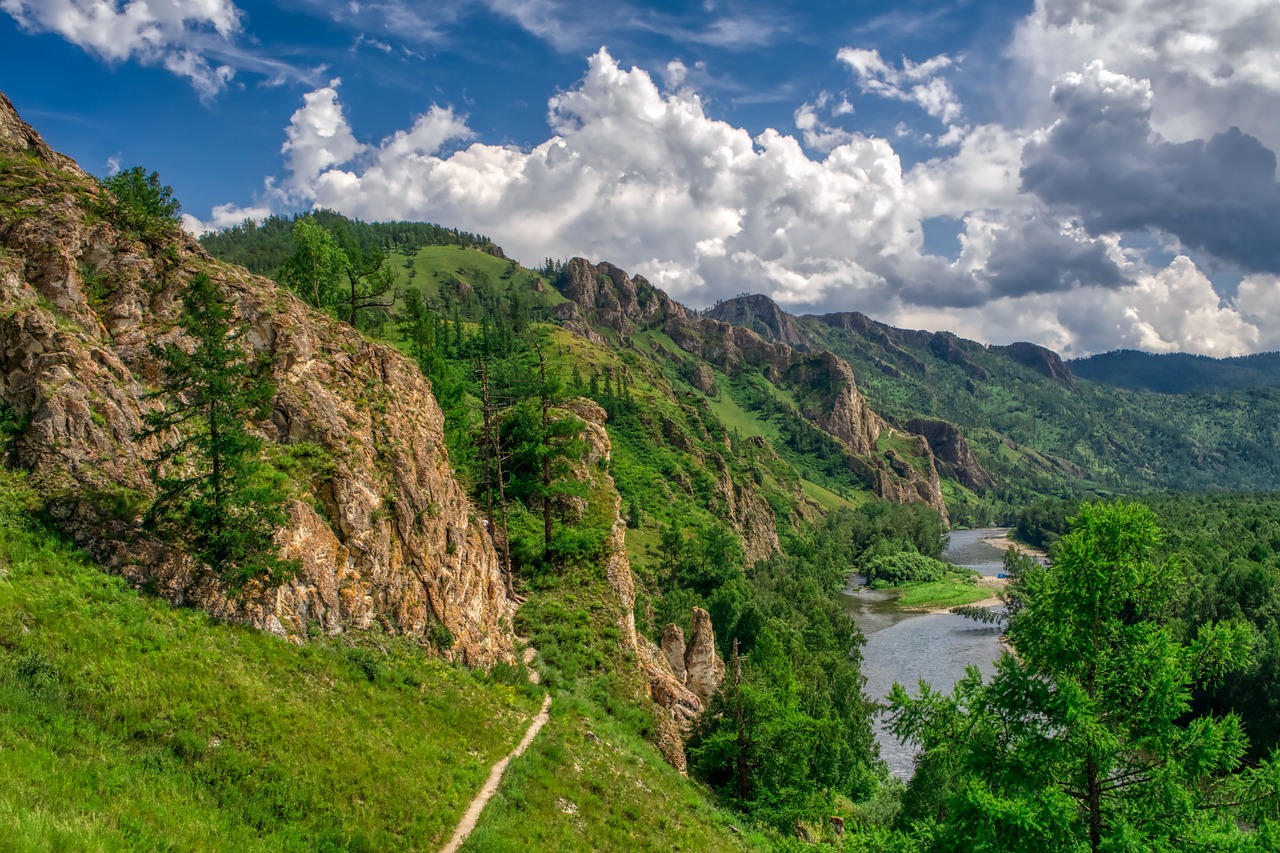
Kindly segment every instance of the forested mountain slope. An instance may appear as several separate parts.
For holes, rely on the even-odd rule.
[[[1245,391],[1196,390],[1187,394],[1157,396],[1112,387],[1079,378],[1057,354],[1028,342],[990,347],[946,333],[896,329],[854,312],[790,318],[764,297],[754,296],[722,302],[709,312],[776,338],[786,337],[808,347],[829,349],[847,359],[856,370],[868,401],[891,421],[906,423],[917,416],[944,420],[959,427],[984,467],[1016,497],[1087,485],[1111,492],[1139,488],[1268,490],[1280,487],[1280,449],[1274,424],[1280,412],[1280,393],[1266,386]]]
[[[0,152],[4,188],[0,200],[0,291],[4,405],[9,463],[27,470],[64,530],[106,566],[178,603],[192,604],[288,636],[380,626],[399,634],[450,637],[448,652],[480,666],[514,659],[510,624],[514,606],[498,557],[444,453],[443,418],[429,386],[412,362],[303,303],[271,282],[214,260],[176,228],[139,224],[92,178],[55,153],[0,99]],[[241,336],[275,383],[275,395],[253,426],[266,445],[270,468],[285,481],[287,525],[277,538],[283,557],[299,561],[295,578],[277,589],[253,586],[238,597],[200,571],[192,557],[140,523],[163,475],[147,462],[183,438],[177,428],[150,435],[145,428],[163,370],[157,347],[177,339],[182,287],[199,275],[209,276],[245,326]]]
[[[1077,376],[1116,387],[1170,394],[1184,394],[1196,392],[1220,392],[1280,387],[1280,353],[1259,353],[1240,357],[1221,358],[1185,353],[1167,353],[1157,354],[1131,350],[1118,350],[1070,361],[1069,366]]]
[[[904,406],[944,364],[1010,398],[1049,388],[1030,402],[1071,406],[1083,384],[1051,353],[1028,344],[989,350],[950,336],[871,329],[889,360],[871,364],[848,332],[866,319],[795,320],[755,297],[726,322],[682,307],[639,276],[581,259],[524,269],[483,238],[429,225],[352,223],[330,213],[237,228],[207,241],[271,273],[276,281],[217,260],[179,230],[171,190],[139,166],[98,181],[49,149],[0,96],[0,427],[6,459],[0,495],[0,834],[24,849],[157,849],[197,835],[208,849],[416,850],[438,846],[488,760],[506,749],[545,690],[552,718],[485,811],[466,849],[807,849],[818,843],[847,851],[939,849],[930,840],[1002,834],[1007,817],[1026,838],[1081,839],[1082,823],[1053,778],[987,777],[989,746],[971,738],[950,765],[948,721],[975,713],[973,733],[990,731],[982,704],[951,709],[936,693],[911,710],[927,764],[904,793],[879,761],[860,669],[863,638],[842,598],[851,570],[879,566],[886,577],[938,571],[947,508],[965,521],[996,514],[1035,490],[1103,488],[1119,455],[1070,461],[983,427],[968,428],[943,405]],[[1231,838],[1237,849],[1268,849],[1272,797],[1209,803],[1171,821],[1145,818],[1192,791],[1249,796],[1274,771],[1241,766],[1236,722],[1194,724],[1207,749],[1189,754],[1173,731],[1196,681],[1188,655],[1166,643],[1160,726],[1120,751],[1176,771],[1103,817],[1117,839]],[[1076,719],[1048,718],[1010,692],[999,699],[1048,741],[1077,744]],[[1253,628],[1229,624],[1204,652],[1214,672],[1245,663]],[[1108,624],[1132,623],[1131,589],[1103,600]],[[1100,577],[1086,562],[1112,547],[1115,526],[1101,525],[1077,570]],[[1155,534],[1142,514],[1119,506],[1114,517],[1139,523],[1139,570]],[[860,387],[895,370],[902,383],[872,406]],[[1038,599],[1031,583],[1027,599],[1055,625],[1072,596]],[[1179,642],[1165,613],[1152,613],[1140,636]],[[1236,708],[1271,708],[1249,695],[1216,697]],[[1137,646],[1121,644],[1123,661],[1143,662]],[[1264,624],[1270,602],[1246,614]],[[1049,794],[1051,823],[1035,817]],[[1181,603],[1167,583],[1155,598]],[[1009,752],[1010,767],[1039,766]]]

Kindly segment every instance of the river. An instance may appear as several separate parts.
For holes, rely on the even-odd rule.
[[[867,640],[863,649],[862,673],[866,679],[865,692],[872,700],[884,700],[894,682],[903,683],[912,695],[919,695],[918,683],[924,679],[933,689],[949,692],[956,680],[964,676],[967,665],[977,665],[986,677],[994,674],[994,662],[1002,652],[999,643],[1001,629],[951,614],[912,613],[901,611],[892,602],[892,592],[860,589],[856,579],[845,594],[849,610]],[[942,559],[993,576],[1001,572],[1003,551],[982,540],[1003,535],[1006,529],[953,530]],[[873,724],[881,752],[893,775],[907,780],[914,770],[913,746],[900,744],[886,729],[879,715]]]

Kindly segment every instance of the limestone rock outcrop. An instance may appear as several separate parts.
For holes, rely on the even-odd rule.
[[[687,686],[706,705],[717,691],[724,678],[725,664],[716,651],[714,633],[710,617],[707,611],[699,607],[694,607],[692,611],[692,632],[685,654],[684,664],[687,675]]]
[[[687,674],[684,661],[686,650],[686,644],[683,630],[679,625],[669,624],[664,627],[663,632],[661,646],[664,656],[676,679],[683,685],[687,682]]]
[[[810,340],[800,329],[793,316],[784,311],[768,296],[761,294],[751,294],[723,301],[717,304],[707,312],[707,316],[718,321],[750,329],[768,340],[785,344],[794,348],[808,348]]]
[[[614,330],[624,336],[670,317],[685,316],[685,310],[641,276],[630,277],[622,270],[607,262],[594,265],[581,258],[573,258],[567,264],[555,284],[561,293],[580,307],[588,320]]]
[[[858,390],[852,368],[847,362],[832,353],[823,351],[798,363],[793,370],[796,380],[810,387],[824,389],[824,393],[816,398],[819,402],[810,406],[806,414],[827,432],[842,441],[853,454],[865,456],[874,454],[880,434],[888,425],[868,405]]]
[[[979,462],[962,433],[954,425],[944,421],[921,418],[915,418],[906,422],[905,429],[923,437],[927,442],[941,472],[971,489],[981,492],[994,488],[996,484],[994,479]]]
[[[684,739],[696,718],[704,712],[706,700],[714,691],[716,664],[714,637],[707,612],[695,609],[693,632],[686,650],[682,630],[672,625],[664,633],[661,648],[637,632],[635,622],[635,586],[625,545],[626,527],[619,495],[606,464],[612,453],[611,441],[605,428],[606,412],[594,402],[583,399],[566,403],[562,408],[582,420],[582,438],[588,447],[576,476],[593,480],[598,487],[595,491],[609,496],[613,503],[613,524],[606,545],[606,577],[617,604],[614,614],[623,649],[633,654],[648,695],[662,710],[656,742],[668,762],[683,772],[685,768]],[[689,666],[697,667],[697,682],[690,679]],[[719,674],[723,678],[724,664],[719,660]]]
[[[510,625],[515,606],[490,536],[451,471],[442,433],[443,417],[425,377],[391,347],[371,343],[351,328],[316,312],[269,280],[212,260],[194,240],[173,229],[174,255],[162,258],[94,212],[102,202],[98,183],[46,146],[0,95],[0,144],[4,181],[26,187],[21,198],[0,200],[0,397],[24,426],[13,442],[10,462],[28,470],[63,529],[104,565],[170,599],[291,637],[373,627],[418,638],[444,626],[454,639],[450,654],[476,666],[515,660]],[[242,340],[268,362],[277,390],[271,417],[254,425],[274,456],[283,457],[302,445],[325,462],[299,479],[287,526],[277,537],[283,556],[299,559],[298,578],[274,590],[251,589],[238,599],[228,598],[198,565],[142,530],[137,513],[155,492],[145,461],[155,455],[157,438],[138,438],[161,369],[151,346],[182,339],[176,323],[183,286],[197,273],[208,273],[248,328]]]

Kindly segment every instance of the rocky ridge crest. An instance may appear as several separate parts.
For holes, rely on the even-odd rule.
[[[565,316],[572,318],[571,330],[578,331],[577,321],[601,324],[624,337],[647,327],[662,330],[684,351],[733,377],[744,369],[759,369],[770,382],[819,390],[803,414],[829,434],[840,440],[865,469],[865,478],[879,497],[898,502],[924,502],[948,518],[930,445],[922,438],[911,445],[926,463],[922,466],[895,463],[877,447],[880,435],[889,427],[869,406],[857,388],[853,369],[845,360],[829,352],[799,349],[775,337],[781,335],[803,345],[803,336],[793,320],[766,296],[742,297],[722,303],[705,316],[690,312],[639,276],[631,278],[610,263],[594,265],[579,257],[569,261],[557,287],[578,306],[576,311],[564,309]],[[748,328],[716,318],[728,315],[761,327],[769,339]],[[715,387],[705,372],[698,381],[698,388]]]

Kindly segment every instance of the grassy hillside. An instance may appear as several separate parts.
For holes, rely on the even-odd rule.
[[[335,640],[314,639],[300,647],[270,635],[217,622],[197,611],[176,609],[129,589],[42,528],[24,509],[35,504],[19,476],[5,472],[0,480],[0,849],[6,851],[225,850],[246,851],[433,850],[445,841],[494,762],[517,743],[539,703],[535,691],[430,659],[419,649],[378,634]],[[742,849],[725,813],[663,763],[658,753],[586,700],[562,698],[553,709],[552,723],[518,765],[483,828],[515,819],[529,838],[593,838],[592,849],[632,850],[634,832],[619,834],[618,821],[629,816],[663,831],[650,837],[705,850]],[[564,767],[566,756],[587,770],[543,789],[548,761]],[[573,820],[536,800],[550,795],[571,797],[585,807]],[[477,836],[469,849],[496,849],[492,830]],[[603,790],[615,808],[591,808],[591,791]],[[598,732],[606,746],[582,738],[586,730]],[[629,788],[620,788],[613,777],[626,773]]]
[[[515,745],[538,703],[530,692],[428,658],[416,648],[377,634],[344,640],[314,640],[300,647],[253,630],[217,623],[201,612],[174,608],[128,589],[120,579],[103,573],[16,508],[24,493],[20,478],[5,472],[0,525],[0,834],[6,850],[402,850],[430,848],[444,842],[495,760]]]

